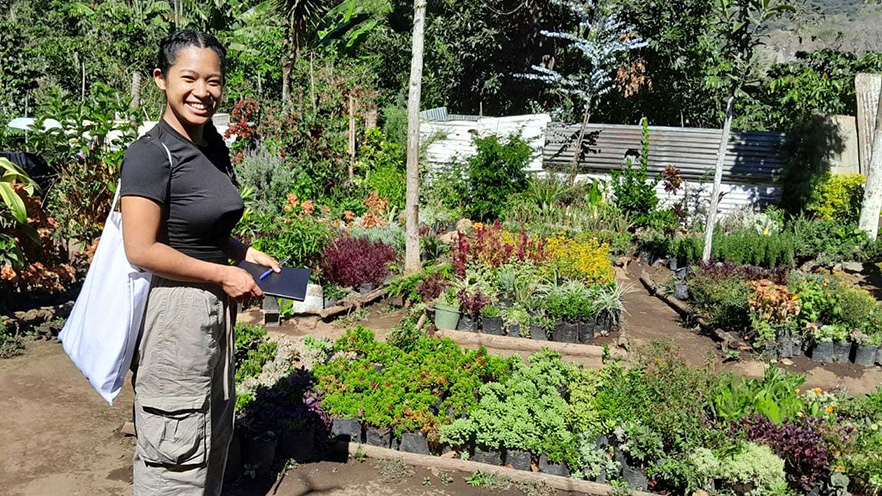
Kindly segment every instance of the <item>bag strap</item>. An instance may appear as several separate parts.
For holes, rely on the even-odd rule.
[[[115,211],[117,203],[119,199],[120,192],[121,186],[121,179],[119,179],[115,193],[112,201],[111,212]],[[170,172],[171,175],[171,170],[173,167],[172,157],[169,149],[164,143],[160,142],[161,146],[165,149],[169,162]]]

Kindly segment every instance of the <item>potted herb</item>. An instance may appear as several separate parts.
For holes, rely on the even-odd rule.
[[[510,337],[529,337],[530,316],[524,307],[516,303],[514,306],[507,308],[502,311],[505,332]]]
[[[337,305],[343,298],[347,296],[348,292],[345,288],[332,284],[328,284],[323,287],[323,307],[327,309]]]
[[[811,336],[813,342],[811,354],[812,360],[821,363],[833,363],[834,346],[833,342],[837,332],[834,326],[828,325],[818,327],[816,326],[810,330]]]
[[[435,327],[439,329],[456,329],[460,318],[460,311],[459,302],[453,289],[447,289],[440,294],[435,300],[433,305],[435,313]]]
[[[871,367],[875,364],[876,356],[879,345],[861,330],[857,329],[851,332],[851,340],[855,343],[854,364],[864,367]]]
[[[482,331],[487,334],[496,335],[504,335],[505,333],[502,323],[501,309],[497,305],[489,304],[481,308]]]
[[[503,308],[511,307],[518,283],[518,272],[516,267],[512,265],[508,265],[499,268],[496,272],[495,277],[495,285],[499,292],[499,306]]]
[[[833,324],[834,331],[833,342],[833,360],[838,363],[843,362],[848,362],[851,354],[852,343],[848,339],[848,331],[843,324]]]
[[[457,330],[469,332],[476,332],[478,327],[478,321],[480,314],[482,308],[490,303],[490,299],[479,291],[471,292],[465,289],[461,289],[457,295],[459,301],[462,314],[458,325]]]
[[[534,340],[539,340],[543,341],[548,340],[549,331],[555,327],[555,321],[549,317],[542,313],[538,313],[530,317],[530,337]]]

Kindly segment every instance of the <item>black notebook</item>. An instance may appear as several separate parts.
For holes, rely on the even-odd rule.
[[[283,267],[279,273],[272,272],[262,280],[258,278],[269,269],[268,267],[245,261],[238,264],[239,266],[251,274],[261,289],[266,295],[299,301],[304,301],[311,272],[308,268],[287,268]]]

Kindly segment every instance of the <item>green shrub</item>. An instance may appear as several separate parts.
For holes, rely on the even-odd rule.
[[[237,176],[242,188],[251,190],[251,194],[247,200],[246,205],[250,210],[250,215],[277,215],[281,213],[288,193],[296,188],[297,172],[281,159],[264,151],[257,151],[252,153],[245,154],[241,162],[236,167]]]
[[[533,153],[532,147],[516,133],[504,138],[494,135],[481,138],[475,138],[474,142],[478,152],[468,159],[468,169],[469,199],[466,209],[471,219],[491,220],[499,217],[506,203],[513,194],[525,190],[528,185],[525,170]]]
[[[737,332],[742,332],[750,326],[749,309],[749,302],[752,292],[747,282],[738,278],[706,275],[701,271],[697,271],[690,279],[689,284],[693,305],[708,321],[709,325]]]
[[[654,188],[662,180],[660,176],[653,179],[649,178],[648,171],[649,141],[648,121],[644,117],[641,122],[643,127],[642,151],[640,159],[640,165],[635,167],[629,157],[620,171],[614,169],[611,173],[611,183],[615,199],[615,203],[623,212],[632,217],[637,225],[647,225],[651,219],[650,214],[655,210],[659,201]]]
[[[727,261],[739,265],[750,265],[773,268],[778,267],[793,267],[795,263],[795,241],[789,233],[778,233],[766,235],[753,231],[742,231],[732,234],[716,233],[713,242],[712,254],[719,261]]]
[[[274,358],[277,350],[277,343],[270,341],[267,337],[267,330],[262,326],[237,323],[236,328],[235,367],[236,371],[235,376],[236,383],[240,383],[245,379],[251,377],[257,377],[266,363]]]
[[[380,197],[385,198],[389,201],[389,206],[398,209],[399,211],[404,209],[406,192],[406,175],[404,170],[400,166],[392,164],[382,165],[370,172],[367,181],[368,187],[377,192]]]
[[[329,242],[333,234],[333,230],[327,223],[321,222],[309,216],[300,216],[280,217],[268,215],[254,215],[240,223],[237,230],[240,235],[249,240],[252,246],[259,250],[263,251],[279,260],[289,257],[289,264],[293,266],[310,267],[314,265]]]
[[[406,188],[406,177],[403,165],[401,146],[387,140],[379,129],[375,128],[367,131],[359,151],[358,161],[361,166],[366,168],[367,186],[389,201],[389,205],[399,210],[404,209]]]
[[[690,455],[689,460],[694,467],[695,473],[694,487],[720,491],[724,494],[735,490],[735,485],[751,485],[754,489],[749,493],[756,496],[773,495],[777,496],[789,493],[784,467],[786,463],[767,446],[752,443],[743,443],[733,452],[715,453],[706,448],[698,448]],[[724,487],[715,486],[715,482]]]
[[[793,220],[790,225],[793,233],[795,254],[801,259],[814,259],[820,262],[833,262],[857,260],[864,260],[866,256],[873,256],[878,255],[878,251],[872,249],[866,254],[861,253],[866,243],[866,233],[859,228],[856,223],[838,219],[825,220],[821,219],[812,219],[802,216]]]
[[[817,218],[825,220],[838,219],[854,222],[858,220],[861,205],[863,198],[865,179],[863,175],[855,173],[849,174],[833,174],[828,172],[813,179],[811,195],[805,209]]]
[[[18,336],[11,333],[3,322],[0,319],[0,359],[10,358],[24,354],[24,345],[22,339]]]

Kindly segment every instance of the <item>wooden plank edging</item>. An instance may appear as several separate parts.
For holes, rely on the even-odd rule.
[[[367,457],[381,459],[396,459],[414,466],[472,473],[478,470],[485,472],[507,477],[510,481],[530,483],[542,483],[559,490],[577,492],[598,496],[611,496],[616,490],[611,486],[591,481],[579,480],[561,476],[521,470],[454,458],[443,458],[438,456],[417,454],[393,450],[392,449],[354,443],[349,443],[349,455],[353,456],[359,452],[364,453]],[[631,496],[656,496],[651,493],[631,490],[627,493]]]
[[[448,337],[460,345],[482,345],[489,348],[528,352],[532,353],[541,351],[545,349],[559,353],[563,355],[601,358],[604,353],[604,348],[599,346],[587,344],[554,342],[550,341],[537,341],[530,339],[484,334],[480,333],[459,331],[448,329],[436,329],[435,335],[441,337]],[[610,347],[609,352],[611,357],[627,358],[627,352]]]

